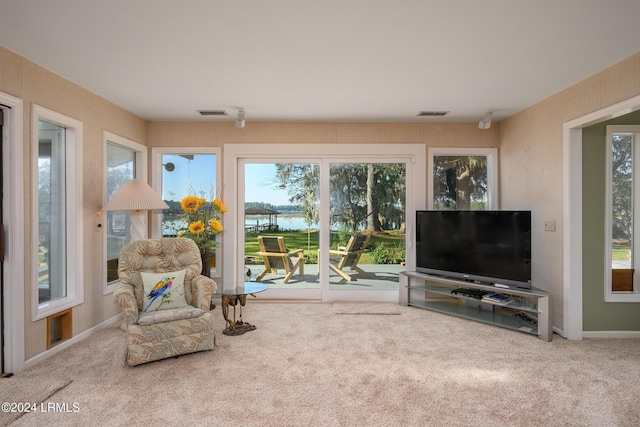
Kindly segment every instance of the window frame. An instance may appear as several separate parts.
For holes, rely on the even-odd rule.
[[[32,256],[31,265],[31,319],[35,321],[83,303],[84,299],[84,291],[83,282],[84,269],[83,232],[84,228],[83,213],[83,122],[34,104],[32,110],[31,138],[32,164],[32,177],[31,210],[32,228],[31,251]],[[66,279],[66,296],[53,301],[40,304],[38,300],[38,234],[37,230],[39,205],[38,194],[38,184],[39,122],[41,120],[66,128],[65,163],[65,191],[66,195],[65,208],[66,223],[74,225],[66,227],[65,257]]]
[[[135,155],[135,161],[134,178],[147,183],[147,171],[148,147],[129,139],[120,136],[106,130],[103,130],[103,176],[104,180],[103,184],[102,195],[103,207],[107,202],[107,172],[108,168],[107,161],[107,149],[109,143],[132,151]],[[103,238],[103,277],[102,281],[103,285],[103,295],[112,294],[120,282],[116,280],[108,282],[107,275],[107,250],[108,240],[107,236],[108,228],[106,223],[107,217],[106,212],[102,212]]]
[[[495,210],[499,209],[498,167],[498,148],[472,148],[430,147],[428,151],[427,181],[428,201],[428,210],[434,210],[434,194],[433,190],[434,182],[433,174],[434,170],[434,156],[458,156],[462,155],[469,156],[487,156],[487,208],[484,210]]]
[[[632,189],[633,199],[633,241],[639,241],[634,237],[640,233],[640,217],[635,217],[640,214],[640,195],[637,194],[640,190],[640,149],[635,149],[635,145],[640,145],[640,125],[606,125],[605,186],[605,247],[604,294],[605,302],[620,302],[624,303],[635,302],[640,302],[640,282],[634,283],[634,291],[612,291],[612,224],[613,220],[612,215],[613,202],[612,187],[613,172],[612,167],[612,138],[614,134],[634,134],[634,152],[633,156],[634,168]],[[638,262],[634,261],[633,265],[640,265],[640,247],[633,251],[634,257]]]

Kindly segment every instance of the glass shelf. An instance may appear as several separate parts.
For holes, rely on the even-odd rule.
[[[518,312],[512,312],[512,314],[507,314],[497,311],[480,310],[477,308],[461,304],[455,299],[449,300],[427,300],[411,302],[409,305],[427,309],[434,311],[484,323],[490,324],[535,335],[539,335],[537,325],[533,325],[514,315]]]
[[[401,293],[400,303],[467,319],[497,326],[537,336],[544,341],[551,341],[553,333],[552,326],[552,302],[550,293],[533,287],[529,289],[517,288],[512,287],[508,288],[498,287],[490,284],[454,279],[448,277],[434,276],[413,271],[400,273],[400,281],[405,291]],[[452,291],[459,288],[478,291],[482,293],[502,295],[512,300],[505,304],[487,301],[460,294],[452,294]]]
[[[533,302],[526,299],[526,297],[510,295],[504,295],[512,299],[509,303],[505,304],[494,303],[490,301],[479,300],[461,295],[455,295],[451,293],[452,287],[425,285],[423,286],[408,286],[409,289],[414,289],[436,294],[448,296],[453,298],[457,298],[466,300],[477,301],[493,305],[497,307],[503,307],[515,310],[526,311],[538,314],[538,309]],[[499,291],[489,292],[490,293],[502,294]]]

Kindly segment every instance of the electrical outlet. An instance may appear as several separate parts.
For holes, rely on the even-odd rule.
[[[553,232],[556,231],[556,225],[555,220],[546,220],[544,224],[544,230],[547,231]]]

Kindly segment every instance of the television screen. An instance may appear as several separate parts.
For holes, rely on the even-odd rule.
[[[416,211],[416,268],[418,272],[486,283],[508,285],[526,288],[531,288],[531,211]]]

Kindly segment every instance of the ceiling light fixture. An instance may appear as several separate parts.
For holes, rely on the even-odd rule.
[[[235,123],[235,127],[238,128],[244,128],[245,126],[245,111],[243,110],[239,110],[238,113],[238,117]]]
[[[492,112],[488,112],[486,113],[485,114],[483,120],[479,122],[479,123],[478,127],[481,129],[489,129],[491,124],[492,116]]]

